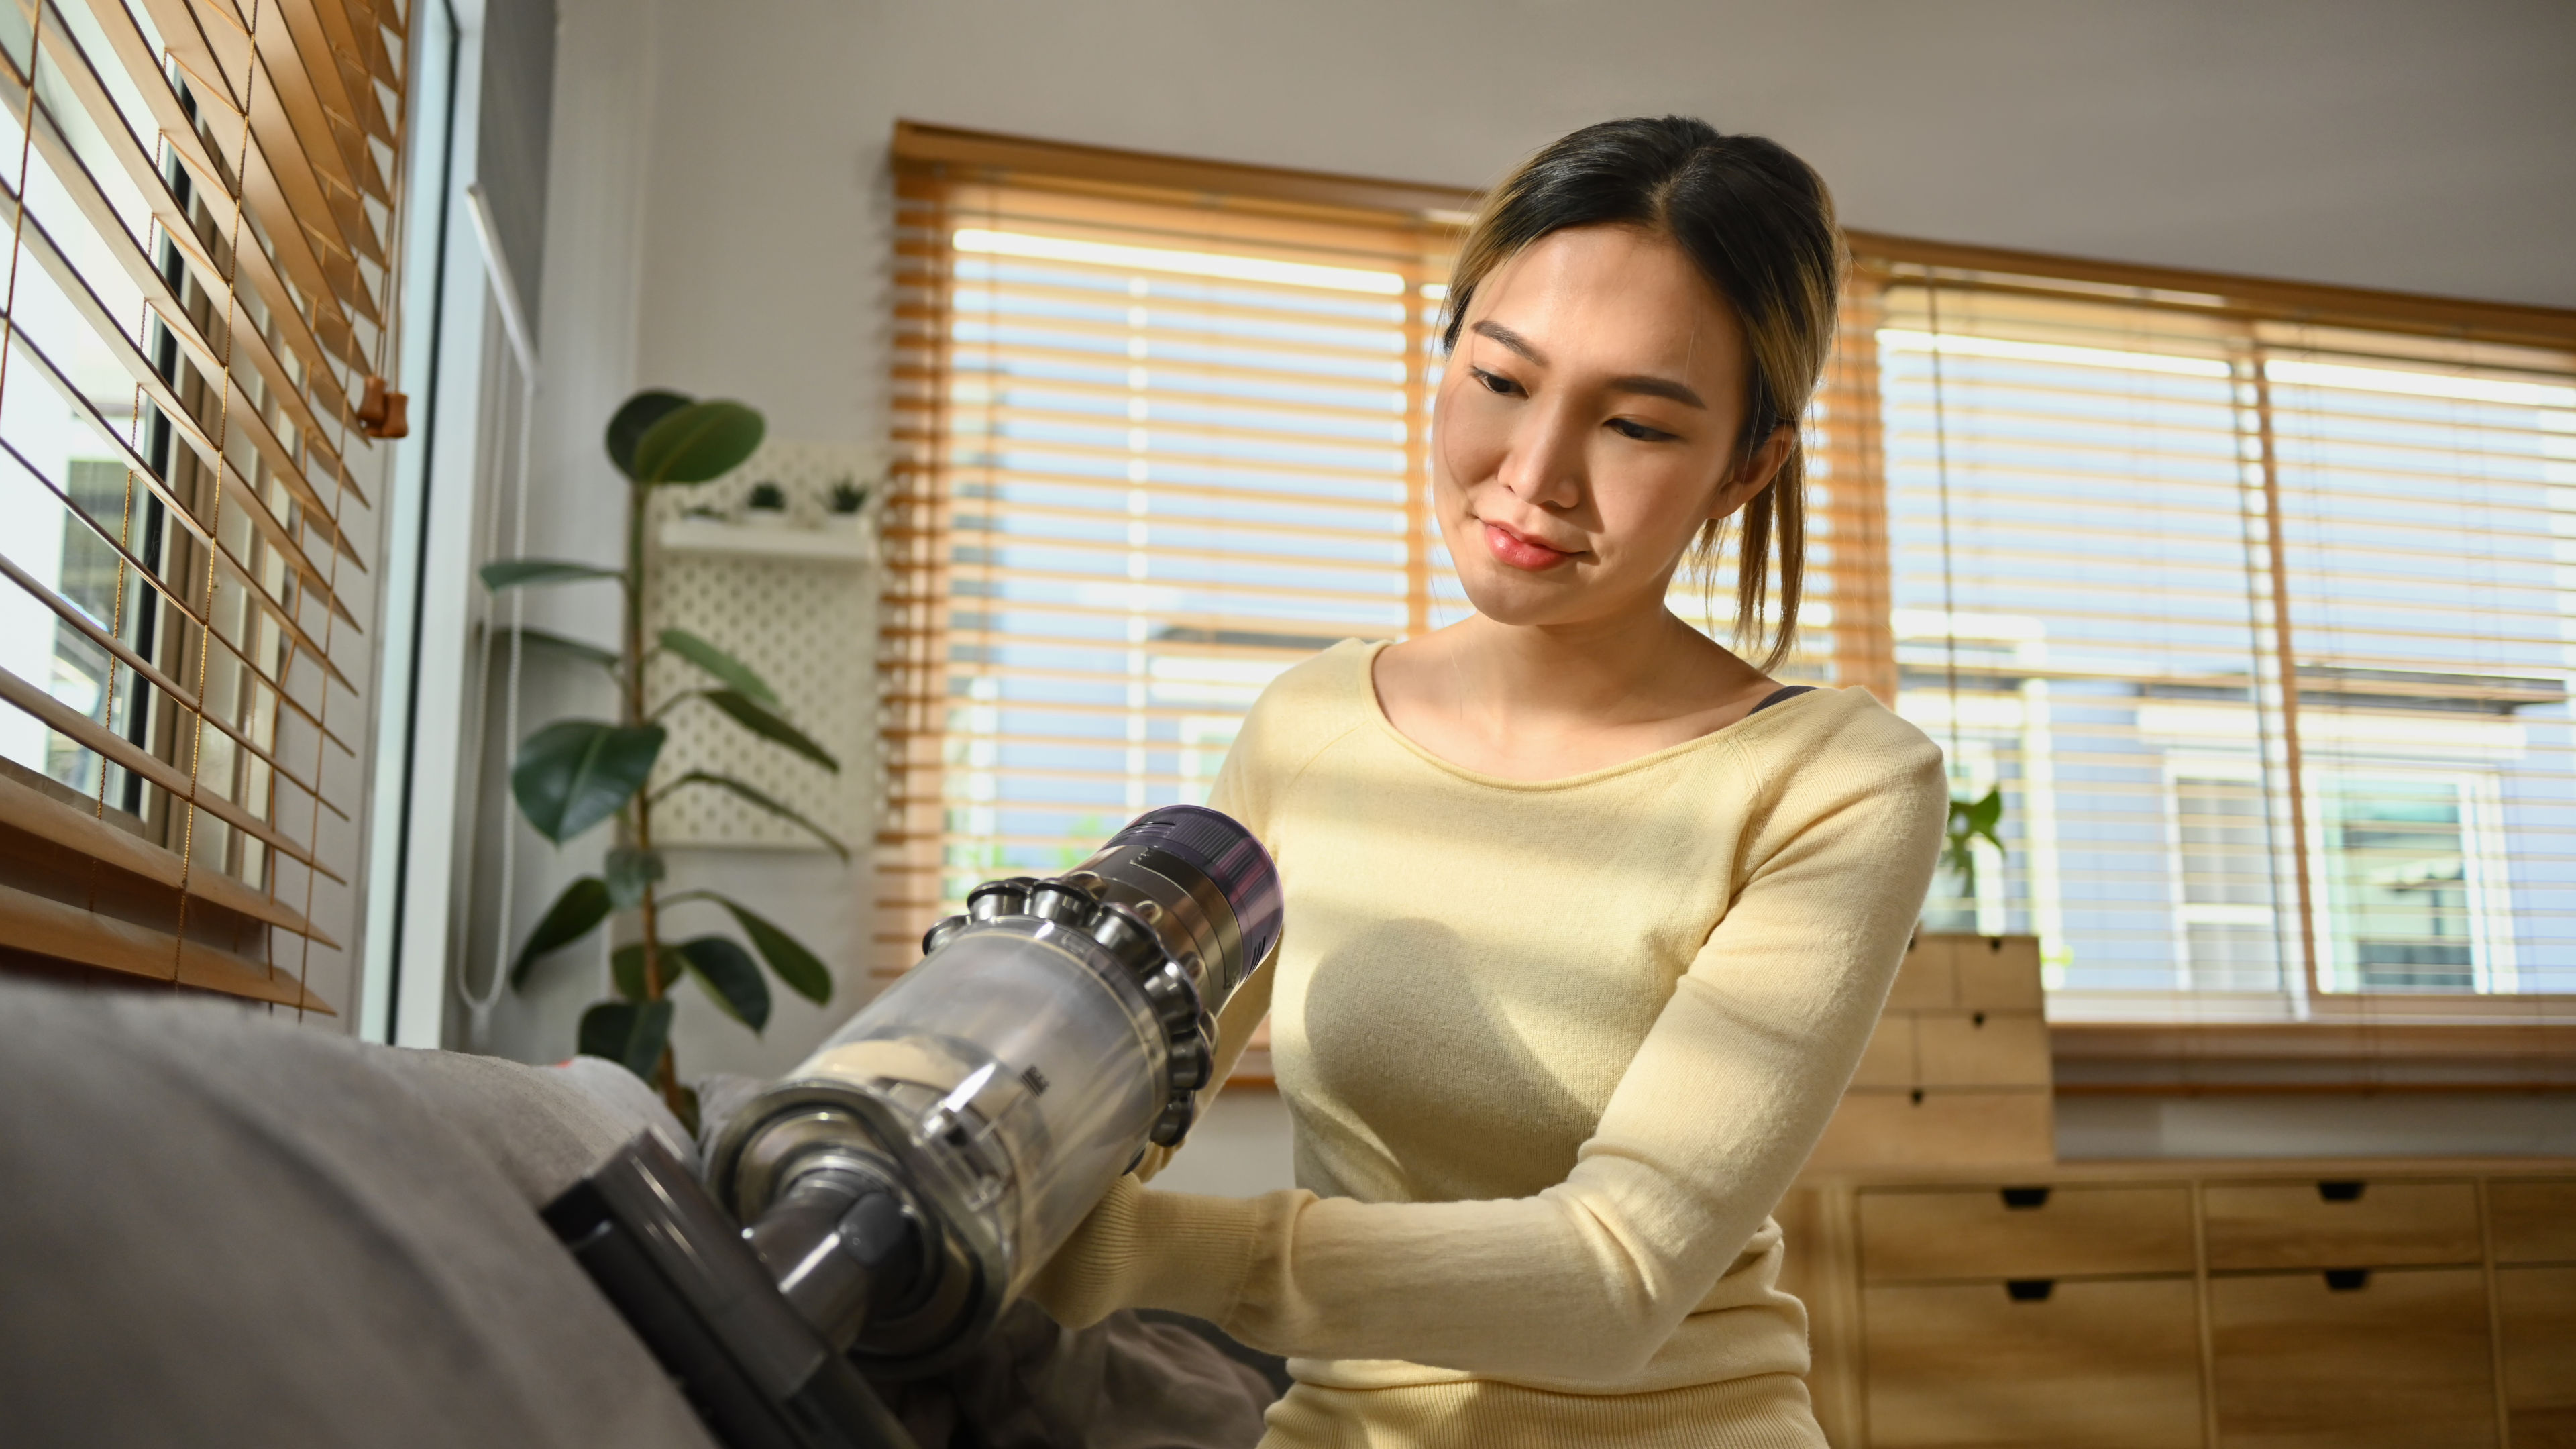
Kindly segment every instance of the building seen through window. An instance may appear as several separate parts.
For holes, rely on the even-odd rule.
[[[2566,693],[2576,609],[2561,560],[2576,517],[2576,397],[2564,361],[2387,337],[2264,329],[2194,313],[1965,288],[1894,287],[1879,340],[1902,710],[1948,747],[1962,793],[2003,786],[2007,848],[1972,900],[1935,898],[1940,924],[2040,934],[2063,1011],[2160,1012],[2191,992],[2195,1010],[2279,1015],[2300,992],[2309,951],[2321,992],[2524,992],[2576,990],[2576,771]]]

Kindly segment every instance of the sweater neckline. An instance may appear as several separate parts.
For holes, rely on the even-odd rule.
[[[1359,652],[1357,686],[1365,711],[1381,733],[1424,762],[1467,783],[1505,791],[1539,793],[1581,787],[1656,766],[1736,739],[1739,730],[1764,717],[1775,726],[1779,717],[1796,713],[1807,700],[1840,694],[1837,690],[1818,687],[1784,698],[1702,734],[1632,758],[1575,775],[1542,780],[1523,780],[1493,775],[1463,766],[1431,751],[1396,727],[1386,714],[1375,688],[1374,667],[1377,656],[1395,641],[1367,641]]]

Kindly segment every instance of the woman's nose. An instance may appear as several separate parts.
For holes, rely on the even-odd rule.
[[[1532,505],[1553,509],[1569,508],[1581,498],[1585,479],[1584,430],[1560,409],[1536,405],[1526,410],[1522,425],[1514,430],[1497,478],[1515,496]]]

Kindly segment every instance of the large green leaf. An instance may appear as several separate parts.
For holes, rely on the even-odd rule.
[[[617,909],[628,909],[640,904],[647,887],[662,881],[666,875],[666,864],[659,852],[621,846],[610,850],[605,863],[606,891]]]
[[[751,954],[731,938],[709,935],[678,944],[677,953],[723,1009],[757,1032],[764,1029],[770,1013],[771,1001],[766,982]]]
[[[772,922],[720,893],[708,891],[699,893],[723,906],[736,920],[784,984],[819,1005],[829,1002],[833,989],[830,972],[815,955]]]
[[[667,999],[653,1002],[599,1002],[586,1010],[579,1022],[578,1053],[596,1056],[620,1063],[640,1078],[650,1083],[667,1042],[674,1004]]]
[[[653,425],[672,412],[688,405],[694,400],[685,395],[663,390],[644,390],[635,394],[619,407],[607,426],[605,441],[610,460],[631,480],[642,481],[634,466],[637,445]]]
[[[660,645],[719,679],[736,691],[764,705],[775,707],[780,703],[772,688],[755,672],[728,653],[699,636],[679,628],[666,628],[659,634]]]
[[[648,485],[697,483],[710,480],[742,464],[758,447],[766,431],[762,414],[738,402],[718,400],[692,403],[673,410],[656,420],[635,445],[629,476]]]
[[[2004,802],[2000,787],[1995,787],[1972,805],[1969,814],[1970,828],[1991,838],[2000,822]]]
[[[482,566],[478,573],[487,589],[497,591],[518,586],[560,583],[596,579],[615,579],[623,577],[618,570],[565,560],[523,558],[492,561]]]
[[[612,981],[619,998],[629,1001],[643,1001],[646,997],[644,978],[644,946],[639,942],[616,947],[611,956]]]
[[[608,886],[597,876],[583,876],[570,883],[558,896],[515,956],[508,973],[513,988],[523,985],[528,972],[541,957],[581,939],[605,919],[611,908],[611,894]]]
[[[686,785],[701,784],[721,788],[754,806],[787,820],[812,834],[829,847],[845,862],[851,858],[846,844],[811,819],[757,788],[735,778],[693,770],[672,781],[657,793],[657,798]]]
[[[557,845],[612,816],[644,783],[664,741],[666,732],[658,725],[624,727],[577,719],[546,726],[523,742],[511,775],[512,791],[530,825]]]
[[[828,751],[772,710],[747,696],[733,690],[721,689],[705,692],[705,698],[745,727],[806,757],[835,773],[839,771],[839,763]]]
[[[545,630],[529,627],[523,627],[513,630],[505,628],[499,632],[503,640],[514,636],[524,647],[561,653],[615,672],[622,664],[622,657],[614,651]]]

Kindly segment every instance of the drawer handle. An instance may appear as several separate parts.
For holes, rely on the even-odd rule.
[[[2323,1180],[2316,1185],[2321,1201],[2332,1203],[2350,1203],[2360,1201],[2366,1185],[2360,1181],[2342,1180]]]
[[[2371,1274],[2366,1268],[2326,1269],[2323,1275],[2330,1292],[2354,1292],[2366,1288]]]
[[[2007,1281],[2005,1285],[2010,1300],[2016,1302],[2045,1302],[2051,1297],[2054,1287],[2054,1279],[2018,1279]]]
[[[2048,1186],[2033,1187],[2004,1187],[2000,1191],[2002,1201],[2007,1210],[2030,1210],[2045,1207],[2052,1191]]]

